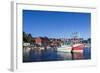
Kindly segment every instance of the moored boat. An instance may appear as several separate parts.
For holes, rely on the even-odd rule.
[[[84,46],[85,48],[84,44],[74,44],[72,47],[72,52],[83,52]]]
[[[58,48],[57,47],[57,51],[62,52],[71,52],[72,48],[71,46],[63,46]]]

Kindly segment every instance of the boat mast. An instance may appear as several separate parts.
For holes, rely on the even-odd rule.
[[[73,32],[72,35],[72,43],[75,44],[78,42],[78,32]]]

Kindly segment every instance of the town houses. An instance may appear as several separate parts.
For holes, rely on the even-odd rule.
[[[56,48],[61,46],[62,43],[63,45],[63,41],[62,41],[59,39],[52,38],[42,37],[35,37],[37,38],[33,38],[33,43],[25,42],[27,43],[23,42],[23,46],[29,46],[34,48],[35,47],[39,47],[41,49],[42,48],[46,49],[51,48]]]

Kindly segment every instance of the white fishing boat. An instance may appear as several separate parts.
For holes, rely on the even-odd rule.
[[[57,47],[57,51],[62,52],[71,52],[72,48],[73,47],[66,45],[64,45],[62,46],[58,48]]]

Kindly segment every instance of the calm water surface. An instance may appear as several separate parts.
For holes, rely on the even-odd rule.
[[[34,51],[34,50],[29,51],[28,53],[24,53],[23,56],[23,62],[35,62],[48,61],[55,61],[68,60],[78,60],[87,59],[91,59],[91,52],[90,48],[84,48],[84,52],[82,53],[78,53],[64,52],[58,52],[54,50],[50,49],[39,52]]]

